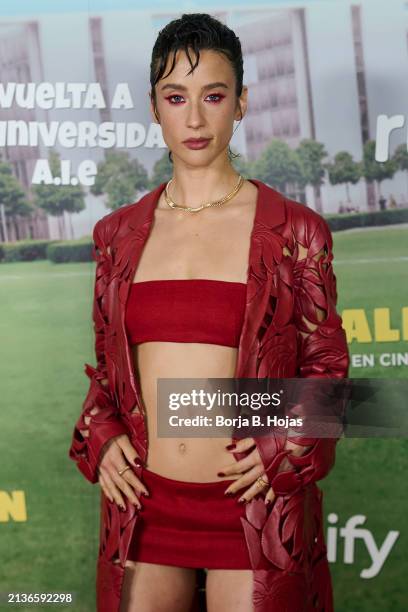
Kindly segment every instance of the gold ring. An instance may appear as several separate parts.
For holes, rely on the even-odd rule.
[[[118,474],[121,476],[126,470],[130,469],[130,467],[132,466],[128,465],[126,467],[120,470],[118,470]]]
[[[270,484],[261,477],[263,476],[259,476],[256,481],[257,482],[259,486],[266,486]]]

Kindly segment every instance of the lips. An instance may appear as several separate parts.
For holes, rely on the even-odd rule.
[[[209,138],[191,138],[184,141],[182,142],[187,143],[191,143],[195,144],[196,143],[201,143],[210,140]]]
[[[201,149],[206,147],[210,141],[212,139],[201,138],[195,139],[197,138],[194,138],[183,141],[184,145],[191,149]]]

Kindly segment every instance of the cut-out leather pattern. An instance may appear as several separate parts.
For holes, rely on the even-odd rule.
[[[314,211],[284,196],[260,181],[252,179],[259,191],[248,265],[247,305],[238,350],[234,377],[251,378],[277,377],[343,378],[348,376],[349,355],[341,318],[336,311],[336,279],[332,266],[332,237],[326,221]],[[268,508],[260,495],[246,504],[245,516],[241,519],[253,570],[253,600],[255,612],[333,612],[332,587],[323,533],[322,494],[316,483],[334,466],[337,438],[290,438],[297,444],[305,446],[305,454],[296,457],[285,449],[286,434],[277,431],[255,440],[270,482],[277,496]],[[85,371],[91,381],[81,414],[75,426],[69,454],[85,477],[92,483],[98,482],[98,462],[104,444],[115,436],[127,433],[142,459],[147,457],[147,427],[138,376],[134,369],[124,324],[125,305],[137,265],[151,228],[155,207],[165,183],[136,202],[107,215],[95,225],[94,234],[96,270],[93,314],[95,337],[96,369],[85,363]],[[123,513],[101,493],[101,521],[97,579],[97,612],[118,612],[128,549],[137,523],[138,513],[129,501]],[[294,469],[278,472],[283,457],[287,457]],[[298,401],[305,414],[310,399],[300,394]],[[246,453],[233,453],[236,459],[242,459]],[[138,475],[140,468],[132,467]]]
[[[253,503],[242,520],[254,568],[258,594],[257,604],[260,610],[316,610],[327,612],[333,609],[331,582],[322,527],[322,494],[315,482],[327,475],[334,463],[337,438],[319,438],[291,437],[291,442],[308,447],[306,452],[299,458],[284,450],[287,435],[276,433],[255,440],[276,498],[269,512],[260,499]],[[309,229],[307,208],[304,215],[289,215],[278,241],[273,242],[262,227],[260,234],[263,248],[261,256],[270,262],[273,256],[276,265],[256,266],[259,283],[270,282],[272,305],[267,311],[269,318],[263,322],[257,365],[257,377],[270,376],[312,378],[338,378],[348,376],[349,356],[341,318],[336,311],[337,292],[332,263],[332,237],[326,221],[321,218],[314,229]],[[294,469],[277,473],[283,457],[288,458]],[[300,257],[299,243],[306,252],[306,257]],[[259,277],[259,270],[263,270],[265,277]],[[312,400],[316,401],[317,384]],[[283,239],[286,248],[280,250]],[[318,316],[319,311],[324,313],[323,319]]]
[[[95,341],[96,368],[89,364],[85,363],[85,373],[90,379],[90,386],[84,402],[82,412],[75,426],[73,442],[69,452],[70,458],[77,461],[79,469],[83,472],[87,479],[94,483],[98,481],[97,469],[98,461],[102,447],[107,440],[114,436],[127,433],[127,429],[121,421],[108,380],[106,362],[106,331],[109,327],[105,304],[107,296],[111,265],[111,256],[100,234],[101,225],[99,221],[94,227],[93,236],[94,244],[92,252],[93,259],[96,263],[93,308],[93,322]]]

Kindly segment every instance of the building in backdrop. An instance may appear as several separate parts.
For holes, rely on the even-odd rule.
[[[249,164],[255,162],[276,139],[295,150],[304,138],[323,144],[329,162],[340,150],[349,153],[355,162],[362,161],[364,144],[376,138],[376,119],[379,114],[391,115],[405,111],[397,105],[408,96],[408,83],[404,76],[407,69],[407,11],[403,1],[386,5],[365,0],[324,2],[304,0],[295,6],[285,0],[261,4],[232,4],[227,0],[220,7],[200,6],[237,31],[244,53],[244,80],[250,89],[248,113],[233,136],[232,145]],[[94,1],[91,12],[43,13],[2,18],[0,8],[0,71],[2,88],[9,83],[98,83],[108,104],[104,108],[25,109],[15,104],[6,109],[0,102],[0,135],[8,121],[57,123],[89,121],[101,124],[135,123],[140,126],[142,134],[139,145],[132,147],[62,147],[58,140],[53,147],[63,159],[70,159],[74,173],[82,159],[91,159],[97,164],[112,150],[122,150],[142,165],[151,176],[154,164],[166,153],[165,146],[149,146],[146,136],[152,123],[148,103],[150,53],[157,33],[169,21],[181,15],[183,11],[162,10],[159,2],[151,2],[149,8],[138,2],[138,10],[110,10],[97,10],[98,3]],[[322,184],[308,184],[304,187],[287,180],[284,192],[324,214],[336,213],[343,209],[348,197],[359,211],[379,209],[379,194],[374,184],[361,179],[355,184],[330,184],[326,171]],[[32,203],[31,181],[37,160],[47,158],[50,149],[41,138],[36,146],[12,145],[0,141],[1,158],[10,164],[14,175]],[[61,230],[57,219],[35,207],[27,218],[5,208],[8,240],[27,238],[60,238]],[[69,217],[69,238],[89,234],[95,221],[107,211],[105,196],[96,197],[85,187],[85,209],[77,213],[62,212]],[[407,172],[399,170],[381,182],[381,192],[386,200],[392,195],[398,206],[406,205]],[[128,83],[133,97],[133,108],[111,108],[109,104],[117,83]],[[391,151],[407,139],[403,130],[395,131],[391,138]],[[4,231],[0,230],[0,240],[5,241]],[[135,192],[134,199],[143,194]]]

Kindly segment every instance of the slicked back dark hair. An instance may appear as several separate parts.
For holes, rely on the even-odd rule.
[[[224,54],[231,63],[235,76],[237,97],[241,96],[243,85],[243,60],[240,40],[233,31],[217,19],[206,13],[185,13],[180,18],[173,20],[160,30],[152,51],[150,70],[151,95],[154,107],[156,111],[156,97],[155,86],[160,79],[168,76],[175,67],[175,55],[178,50],[184,50],[191,66],[190,74],[199,63],[200,55],[200,50],[208,49]],[[172,62],[167,75],[164,74],[168,60],[172,54]],[[195,63],[193,64],[190,53],[191,49],[195,58]]]

